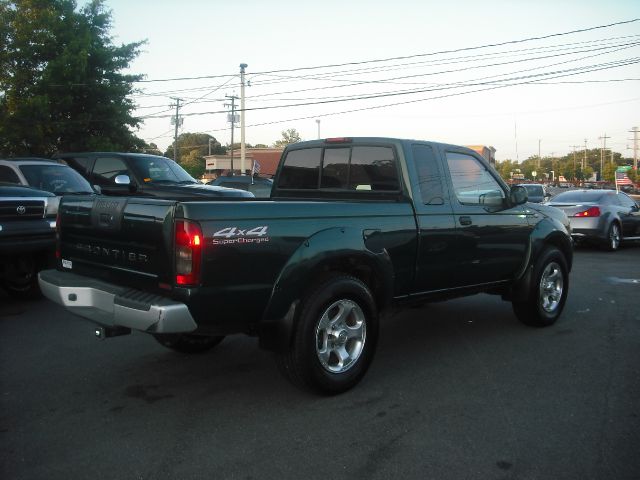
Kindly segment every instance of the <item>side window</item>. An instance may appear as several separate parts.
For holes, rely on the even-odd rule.
[[[77,157],[73,158],[65,158],[63,159],[67,164],[86,178],[88,178],[90,173],[89,168],[90,158],[82,157]]]
[[[328,148],[324,150],[324,157],[321,182],[321,188],[347,188],[348,182],[350,148]]]
[[[6,166],[0,166],[0,182],[5,182],[10,183],[21,184],[20,180],[17,174],[10,167]]]
[[[285,189],[289,188],[294,189],[317,189],[318,186],[322,148],[311,148],[309,149],[293,150],[288,153],[284,161],[279,181],[279,188]]]
[[[481,163],[477,159],[470,155],[454,152],[447,152],[447,161],[455,194],[460,204],[469,205],[502,206],[505,196],[504,192],[499,184]]]
[[[390,191],[399,191],[398,173],[392,148],[388,147],[361,147],[355,146],[352,150],[349,178],[349,188],[355,190]]]
[[[98,158],[95,163],[93,173],[94,183],[101,186],[110,186],[115,185],[115,177],[122,174],[129,175],[126,164],[120,158]]]
[[[422,201],[426,205],[443,205],[447,202],[443,191],[442,176],[438,163],[431,146],[425,145],[413,145],[413,155],[418,178]]]

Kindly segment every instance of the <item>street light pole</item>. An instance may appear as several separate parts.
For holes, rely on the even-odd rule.
[[[248,65],[244,63],[240,64],[241,86],[240,105],[241,115],[241,175],[245,175],[245,159],[246,155],[245,134],[245,69]]]
[[[320,121],[321,123],[320,119],[316,119],[318,134],[317,133],[318,137],[316,138],[320,139],[321,138],[320,129]]]

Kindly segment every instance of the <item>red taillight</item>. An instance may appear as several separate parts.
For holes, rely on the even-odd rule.
[[[175,280],[177,285],[197,285],[200,281],[201,255],[202,250],[203,238],[202,232],[200,226],[193,222],[186,220],[177,220],[175,228]]]
[[[341,137],[337,137],[333,138],[328,138],[323,141],[326,143],[349,143],[353,140],[351,138]]]
[[[599,208],[597,207],[590,207],[590,208],[585,211],[584,211],[574,214],[574,217],[599,217],[601,213]]]

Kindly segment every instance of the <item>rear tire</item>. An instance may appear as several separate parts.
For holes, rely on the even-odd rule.
[[[181,353],[186,353],[190,354],[195,353],[202,353],[218,345],[225,337],[223,336],[204,336],[189,334],[153,334],[156,341],[165,347]]]
[[[371,293],[365,284],[356,278],[342,274],[335,274],[316,284],[303,299],[297,313],[291,346],[287,352],[277,354],[276,359],[279,368],[286,378],[299,388],[323,394],[332,395],[344,392],[355,386],[363,378],[371,363],[375,352],[378,335],[378,315],[376,306]]]
[[[545,327],[554,324],[561,314],[565,304],[569,287],[568,269],[566,260],[561,251],[554,247],[547,247],[541,254],[534,267],[531,289],[527,300],[520,302],[514,301],[512,305],[516,315],[521,322],[527,325],[539,327]]]

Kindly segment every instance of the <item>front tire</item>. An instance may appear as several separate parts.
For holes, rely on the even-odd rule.
[[[38,284],[37,275],[39,264],[37,257],[20,256],[7,262],[4,269],[2,285],[12,298],[24,300],[38,297],[40,293]]]
[[[181,353],[186,353],[190,354],[195,353],[202,353],[218,345],[225,337],[223,336],[204,336],[189,334],[153,334],[156,341],[165,347]]]
[[[520,321],[527,325],[539,327],[545,327],[554,324],[561,314],[565,304],[568,292],[569,282],[567,262],[563,254],[556,247],[548,247],[542,253],[535,264],[529,298],[525,301],[519,302],[513,301],[513,310]]]
[[[365,284],[356,278],[347,275],[335,274],[315,285],[303,299],[299,308],[291,345],[288,351],[277,355],[276,359],[280,369],[287,379],[301,389],[331,395],[342,393],[352,388],[362,379],[369,367],[375,352],[378,335],[378,318],[377,309],[371,293]]]

